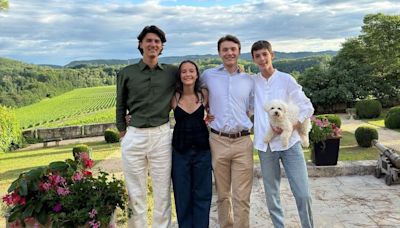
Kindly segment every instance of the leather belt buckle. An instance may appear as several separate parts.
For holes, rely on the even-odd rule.
[[[220,131],[214,130],[216,129],[211,128],[211,132],[220,135],[218,136],[222,136],[234,139],[238,138],[242,136],[246,136],[250,134],[251,133],[247,130],[243,130],[239,132],[235,133],[225,133]]]

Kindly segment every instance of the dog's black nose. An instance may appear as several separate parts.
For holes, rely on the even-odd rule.
[[[278,112],[275,112],[275,115],[278,115]]]

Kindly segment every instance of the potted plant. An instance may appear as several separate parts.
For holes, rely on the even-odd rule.
[[[334,123],[324,116],[313,116],[311,119],[312,127],[309,136],[311,148],[311,158],[312,162],[316,165],[335,165],[337,164],[339,149],[341,135],[341,131],[339,127]]]
[[[110,222],[117,207],[121,209],[124,215],[129,217],[131,212],[127,205],[128,198],[123,181],[115,178],[114,176],[110,177],[108,173],[102,171],[97,177],[93,176],[90,170],[94,164],[87,152],[80,152],[75,160],[69,159],[62,161],[52,162],[48,166],[36,168],[29,171],[21,173],[17,179],[12,183],[3,199],[7,206],[7,221],[11,227],[23,227],[27,226],[36,227],[109,227]]]

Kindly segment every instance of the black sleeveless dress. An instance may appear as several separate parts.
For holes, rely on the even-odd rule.
[[[209,132],[204,120],[204,113],[205,109],[203,105],[201,105],[192,113],[188,113],[182,109],[178,104],[174,111],[174,115],[176,122],[173,133],[172,145],[175,151],[183,153],[188,149],[206,150],[210,149],[209,140]]]

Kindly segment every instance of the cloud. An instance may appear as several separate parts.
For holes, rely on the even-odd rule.
[[[145,25],[156,24],[168,34],[163,56],[199,54],[216,54],[216,41],[225,34],[235,34],[241,41],[245,53],[254,41],[264,39],[271,40],[276,51],[316,51],[330,49],[338,50],[345,38],[357,36],[361,32],[362,19],[366,14],[382,12],[388,14],[400,13],[400,4],[397,0],[376,2],[371,0],[360,1],[356,0],[296,0],[234,1],[229,5],[223,1],[177,1],[152,1],[104,0],[98,1],[80,0],[72,1],[50,0],[16,0],[10,2],[8,10],[0,12],[0,56],[13,58],[34,63],[66,64],[72,60],[85,59],[103,59],[110,58],[123,59],[140,57],[137,47],[136,37]]]

